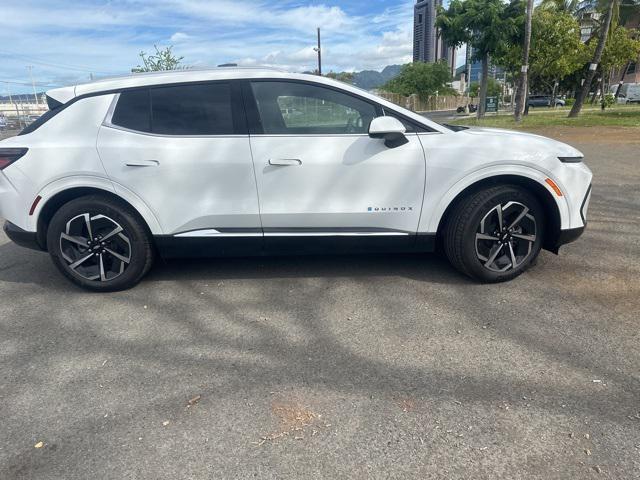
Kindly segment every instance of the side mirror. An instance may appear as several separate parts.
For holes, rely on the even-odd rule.
[[[369,136],[372,138],[385,139],[385,145],[389,148],[395,148],[408,143],[408,141],[405,135],[406,129],[404,125],[396,118],[388,116],[374,118],[372,121],[369,128]]]

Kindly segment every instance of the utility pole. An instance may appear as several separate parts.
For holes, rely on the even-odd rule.
[[[465,87],[466,101],[465,99],[464,113],[469,114],[470,93],[471,75],[471,46],[467,42],[466,46],[465,57],[465,80],[466,82]]]
[[[19,118],[19,112],[17,103],[14,103],[9,83],[5,81],[5,85],[8,93],[10,104],[12,104],[14,107],[16,111],[16,117]]]
[[[317,29],[317,48],[313,48],[317,52],[318,58],[318,75],[322,77],[322,67],[321,46],[321,31],[319,27]]]
[[[582,87],[568,116],[570,118],[574,118],[578,116],[582,108],[584,102],[588,95],[599,64],[600,64],[603,52],[606,45],[609,30],[611,26],[614,10],[615,2],[612,0],[609,3],[608,10],[603,24],[601,29],[600,36],[593,58],[591,62],[586,76],[583,80]]]
[[[28,69],[30,74],[30,78],[32,83],[34,98],[35,96],[36,107],[39,108],[39,102],[38,97],[36,91],[35,84],[32,73],[33,66],[27,66],[26,68]]]

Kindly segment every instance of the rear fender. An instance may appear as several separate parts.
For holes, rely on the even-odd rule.
[[[39,216],[47,202],[56,195],[66,190],[80,187],[101,190],[114,194],[129,203],[141,216],[147,224],[150,230],[153,235],[159,235],[163,233],[161,226],[156,216],[149,208],[144,201],[127,189],[115,184],[108,179],[95,176],[74,176],[72,177],[66,177],[55,181],[45,186],[38,194],[42,199],[38,204],[32,215],[28,217],[26,230],[33,231],[37,231],[38,220]]]

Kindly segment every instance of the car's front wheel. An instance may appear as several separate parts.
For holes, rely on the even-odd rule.
[[[95,291],[115,291],[129,288],[137,284],[151,267],[153,259],[153,249],[150,237],[144,225],[137,215],[125,204],[102,195],[92,195],[73,200],[62,206],[54,215],[49,224],[47,235],[47,246],[53,262],[66,277],[83,288]]]
[[[498,282],[512,279],[524,272],[535,260],[541,250],[545,222],[543,209],[536,197],[523,188],[515,185],[504,185],[481,190],[470,195],[457,204],[447,222],[444,233],[444,245],[446,253],[453,266],[465,274],[484,282]]]

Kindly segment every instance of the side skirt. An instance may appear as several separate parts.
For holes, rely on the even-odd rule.
[[[435,246],[436,234],[420,234],[386,235],[363,232],[290,232],[267,232],[263,235],[245,236],[201,236],[163,235],[154,237],[157,249],[163,258],[210,258],[243,256],[353,254],[363,254],[393,252],[434,252]]]

